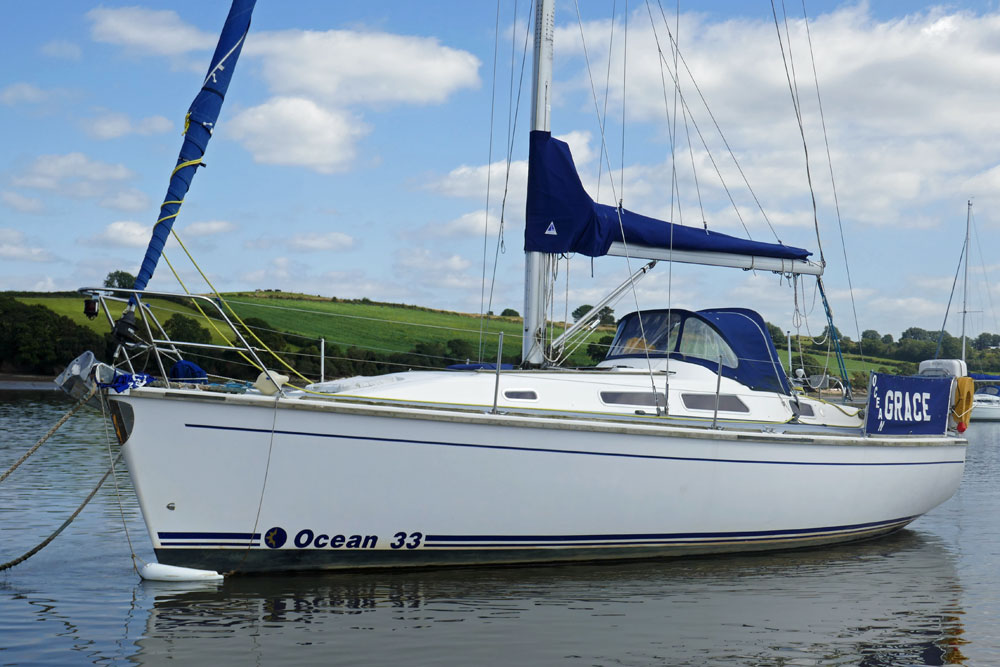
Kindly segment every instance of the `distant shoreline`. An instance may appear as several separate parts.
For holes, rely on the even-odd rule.
[[[39,375],[11,374],[0,373],[0,391],[49,391],[58,389],[54,382],[54,377]]]

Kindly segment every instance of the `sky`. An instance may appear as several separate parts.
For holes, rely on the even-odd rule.
[[[770,2],[703,0],[679,3],[579,1],[557,0],[552,132],[569,142],[584,182],[592,196],[645,214],[749,238],[806,247],[828,262],[824,280],[839,330],[853,338],[868,328],[897,337],[907,326],[940,329],[959,264],[969,199],[973,202],[967,332],[1000,332],[1000,12],[995,1],[806,2],[808,35],[801,2],[777,3],[780,43]],[[219,291],[276,289],[341,298],[364,298],[469,312],[523,310],[523,228],[530,82],[529,2],[353,2],[260,0],[213,139],[174,228]],[[113,270],[137,271],[181,143],[184,114],[199,88],[228,9],[227,1],[53,2],[5,3],[0,38],[0,290],[68,290],[97,285]],[[641,308],[751,307],[785,330],[818,336],[826,323],[812,277],[795,288],[775,274],[662,263],[614,306],[617,315]],[[583,303],[595,303],[639,266],[638,260],[576,256],[561,264],[555,292],[557,320]],[[188,290],[210,289],[173,240],[165,250]],[[182,290],[162,261],[149,289]],[[960,333],[961,280],[946,328]],[[785,67],[793,71],[804,131],[797,123]],[[676,89],[668,25],[680,52]],[[810,179],[816,203],[819,240],[814,225]]]

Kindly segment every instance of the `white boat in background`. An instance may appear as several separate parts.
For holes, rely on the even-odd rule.
[[[995,385],[989,385],[979,389],[974,394],[972,408],[972,418],[976,421],[1000,421],[1000,389]]]
[[[751,241],[659,221],[591,201],[579,183],[568,147],[548,132],[554,2],[539,1],[535,25],[535,78],[529,174],[524,361],[519,370],[488,366],[464,370],[411,371],[291,387],[263,362],[235,325],[234,340],[263,371],[255,389],[171,381],[165,371],[182,344],[168,339],[138,299],[152,270],[128,294],[136,313],[116,324],[124,355],[106,396],[156,555],[162,564],[232,572],[593,560],[733,552],[812,546],[867,538],[897,530],[951,497],[962,479],[967,445],[952,414],[958,382],[953,378],[896,378],[875,373],[867,412],[793,394],[761,315],[743,308],[648,310],[624,316],[606,359],[591,369],[560,368],[545,364],[555,342],[547,339],[544,319],[547,268],[558,253],[587,251],[557,246],[586,226],[600,233],[583,241],[594,255],[613,254],[818,275],[823,269],[802,249]],[[170,195],[153,235],[163,234],[184,196]],[[135,366],[145,358],[164,378],[152,383]],[[231,321],[212,298],[191,297],[218,310],[220,321]],[[106,366],[79,374],[110,381]],[[109,292],[93,289],[94,299],[106,302]],[[234,52],[223,39],[216,54]]]

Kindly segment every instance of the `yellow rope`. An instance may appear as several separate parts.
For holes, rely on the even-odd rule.
[[[177,173],[180,170],[186,167],[194,165],[198,165],[202,163],[201,157],[197,159],[188,161],[187,161],[177,165],[173,171],[171,177]]]
[[[224,304],[231,314],[237,321],[253,338],[258,343],[276,360],[280,363],[287,369],[303,380],[308,383],[310,380],[303,375],[267,346],[243,321],[235,311],[226,301],[210,281],[186,247],[175,230],[172,229],[171,232],[193,265],[210,288],[215,296]]]
[[[232,348],[235,349],[240,356],[253,367],[260,371],[265,370],[254,362],[254,360],[245,355],[242,350],[237,349],[224,333],[215,325],[215,321],[204,312],[197,300],[192,300],[195,307],[219,336],[223,340]],[[165,252],[161,255],[186,294],[191,295],[191,293],[185,285],[178,272],[173,266]]]

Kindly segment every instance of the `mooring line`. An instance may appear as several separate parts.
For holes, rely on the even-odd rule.
[[[88,393],[75,404],[47,433],[0,477],[1,483],[43,444],[85,403],[93,396],[97,388],[95,383]]]
[[[131,560],[134,571],[142,577],[135,560],[141,561],[145,567],[148,563],[135,553],[134,548],[128,529],[121,496],[115,464],[123,456],[125,444],[122,444],[117,458],[113,456],[111,440],[108,425],[109,420],[108,416],[106,395],[107,391],[100,393],[100,400],[104,425],[105,436],[110,464],[110,470],[115,486],[115,492],[125,534],[130,552]]]
[[[73,521],[96,494],[113,470],[113,465],[102,477],[98,483],[78,508],[73,513],[60,527],[41,543],[23,555],[9,562],[0,565],[0,571],[8,569],[20,563],[34,555],[46,546],[53,540]],[[121,451],[114,461],[117,462],[122,456]]]

